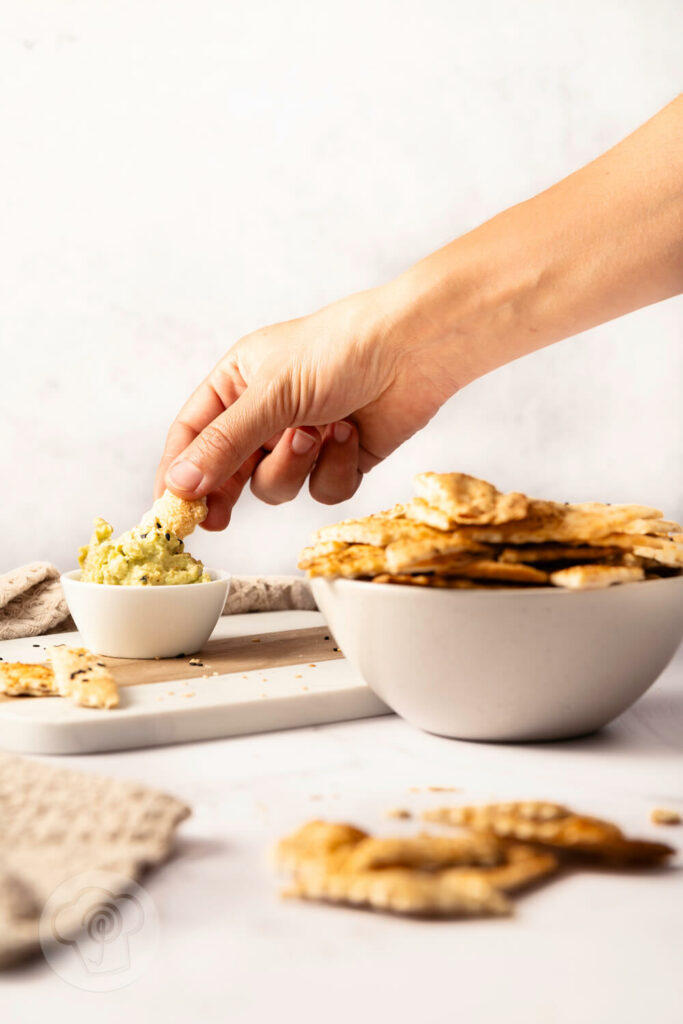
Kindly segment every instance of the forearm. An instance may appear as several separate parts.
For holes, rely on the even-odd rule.
[[[549,344],[683,290],[683,97],[679,97],[640,129],[598,159],[527,202],[511,208],[412,267],[384,290],[393,324],[404,340],[434,350],[453,377],[453,390],[496,367]]]

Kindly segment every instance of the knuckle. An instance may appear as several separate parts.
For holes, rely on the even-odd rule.
[[[237,448],[219,424],[209,424],[202,432],[196,440],[195,444],[201,459],[209,463],[218,462],[231,462],[238,459]]]

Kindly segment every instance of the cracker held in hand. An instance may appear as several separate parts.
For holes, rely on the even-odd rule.
[[[81,706],[108,709],[116,707],[119,702],[118,690],[114,680],[103,661],[84,648],[73,648],[62,645],[50,647],[47,652],[53,668],[58,689],[60,696],[71,696],[74,702]]]
[[[593,590],[679,574],[683,568],[683,533],[679,524],[662,518],[660,510],[640,504],[566,503],[530,498],[520,492],[502,493],[490,483],[462,473],[420,473],[415,479],[417,496],[388,510],[319,528],[298,563],[309,575],[331,579],[340,577],[401,585],[455,589],[546,586],[574,590]]]
[[[162,496],[155,501],[151,509],[145,513],[140,522],[140,529],[143,530],[158,521],[163,527],[182,539],[191,534],[197,525],[203,522],[208,513],[206,498],[190,501],[179,498],[167,489]]]

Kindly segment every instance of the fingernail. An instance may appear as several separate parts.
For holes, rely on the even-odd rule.
[[[198,487],[203,478],[203,474],[199,467],[188,461],[182,461],[172,466],[167,474],[169,482],[175,487],[180,490],[193,491]]]
[[[340,421],[334,424],[333,432],[334,440],[338,443],[342,444],[347,442],[350,438],[352,433],[352,428],[346,421]]]
[[[294,434],[291,441],[291,446],[294,453],[298,455],[303,455],[311,451],[316,443],[315,439],[305,431],[297,429]]]

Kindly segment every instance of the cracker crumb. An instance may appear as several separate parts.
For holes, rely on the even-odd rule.
[[[203,667],[203,662],[198,658],[193,658],[188,662],[192,666],[199,667]]]
[[[261,639],[259,638],[252,638],[252,643],[257,643],[261,642]]]
[[[303,678],[302,674],[296,674],[295,677],[296,679],[300,679]]]
[[[175,695],[175,691],[167,691],[167,695],[169,696],[173,696]]]
[[[430,792],[459,792],[463,791],[460,788],[452,786],[445,786],[431,785],[425,788]]]
[[[313,663],[310,663],[308,666],[308,667],[313,668],[317,667],[317,665]]]
[[[386,818],[397,819],[408,819],[412,818],[412,812],[405,808],[391,808],[386,811],[384,815]]]
[[[306,685],[303,685],[302,687],[302,691],[308,691],[309,689],[310,688]]]
[[[651,819],[653,823],[663,825],[679,825],[682,821],[681,815],[676,811],[670,809],[660,808],[655,808],[651,813]]]
[[[182,695],[187,698],[192,697],[196,695],[195,691],[187,691]]]

